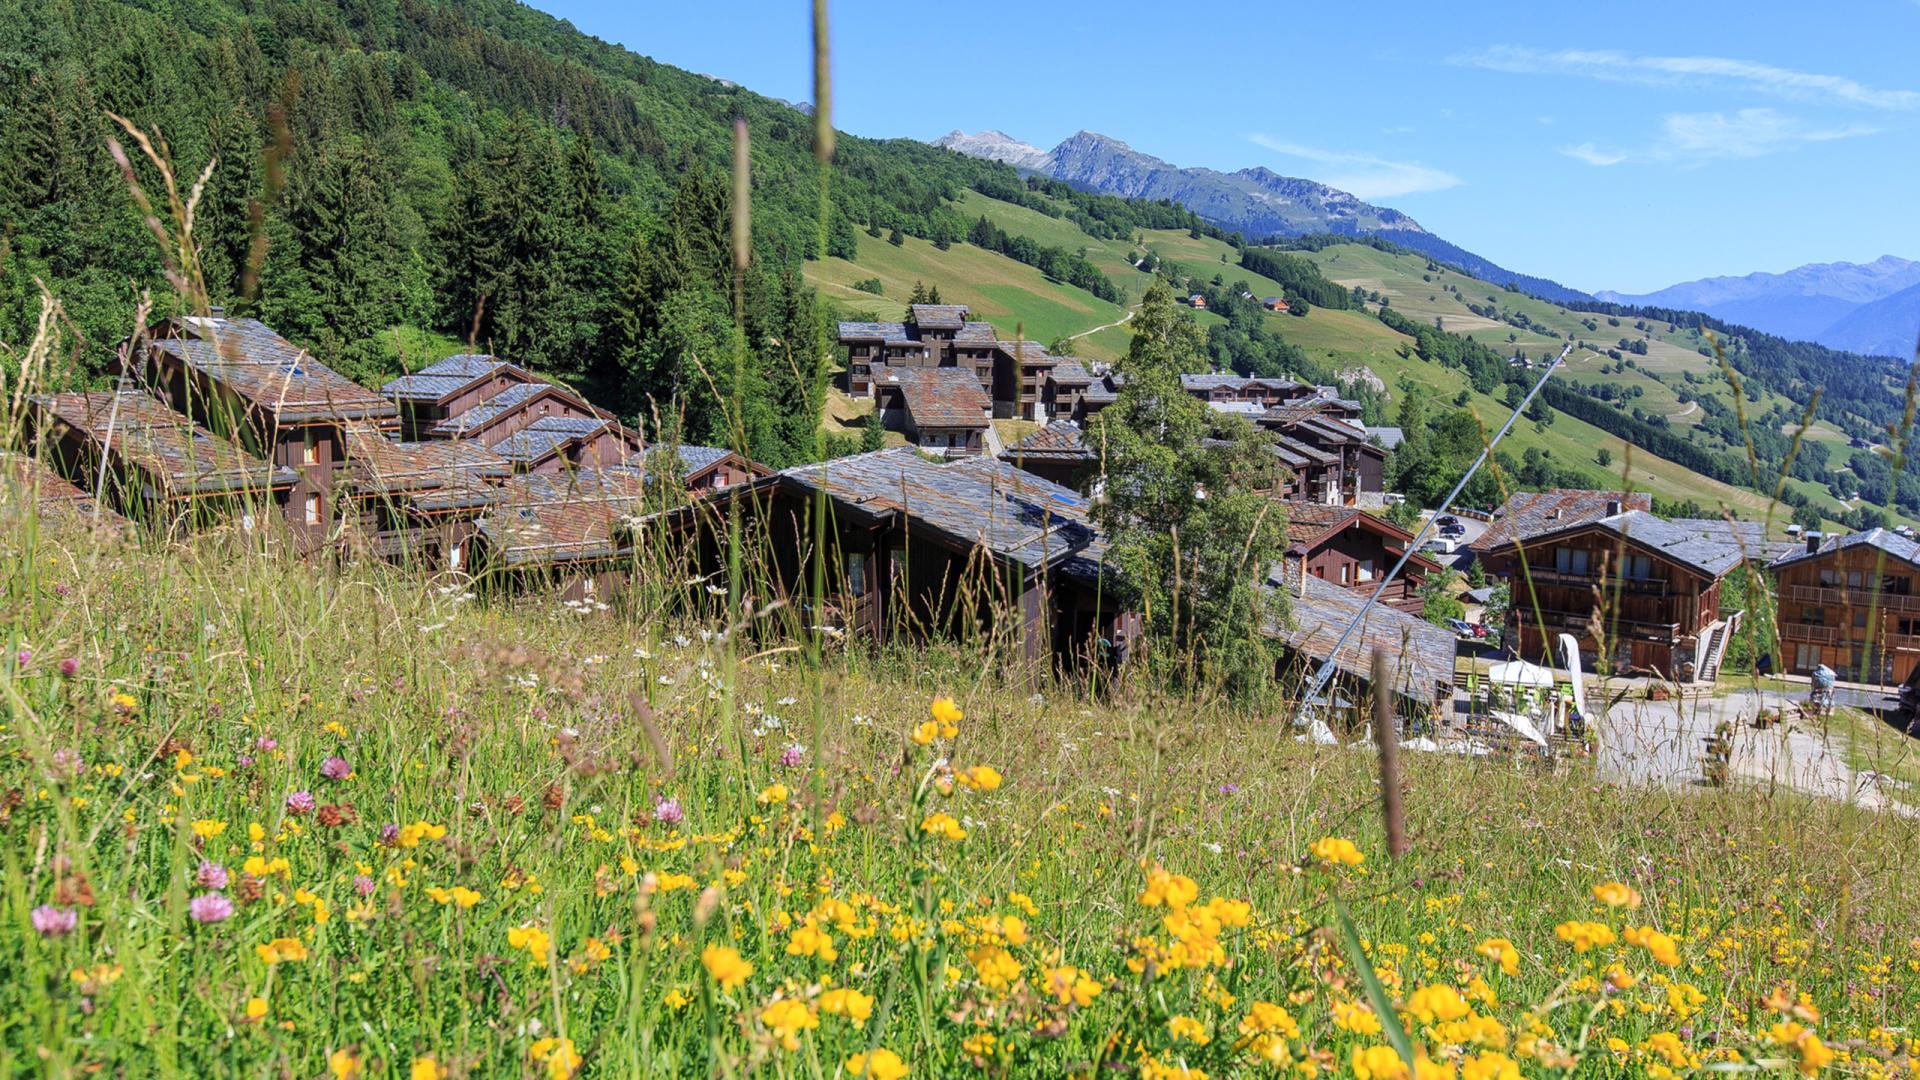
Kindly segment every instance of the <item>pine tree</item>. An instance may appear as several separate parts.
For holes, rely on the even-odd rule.
[[[1126,481],[1107,483],[1095,516],[1110,538],[1109,563],[1118,569],[1120,601],[1148,614],[1150,633],[1161,650],[1150,655],[1165,676],[1178,680],[1206,670],[1236,693],[1255,693],[1272,680],[1276,653],[1262,628],[1287,616],[1285,593],[1263,587],[1269,570],[1280,560],[1285,544],[1285,518],[1263,492],[1276,482],[1270,438],[1237,417],[1221,417],[1181,388],[1180,375],[1201,366],[1202,334],[1190,316],[1179,310],[1167,282],[1157,279],[1147,292],[1133,321],[1134,338],[1118,369],[1126,379],[1117,401],[1095,416],[1088,440],[1104,454],[1106,474]]]

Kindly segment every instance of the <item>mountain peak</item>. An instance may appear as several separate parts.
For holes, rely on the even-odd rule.
[[[933,144],[969,156],[999,161],[1024,169],[1044,171],[1047,153],[1036,146],[1019,140],[999,130],[987,129],[973,135],[957,129],[935,140]]]

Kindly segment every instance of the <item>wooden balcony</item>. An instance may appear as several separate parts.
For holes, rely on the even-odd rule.
[[[1813,624],[1783,623],[1779,627],[1779,633],[1782,640],[1823,645],[1835,645],[1840,643],[1840,628]]]
[[[1660,642],[1677,642],[1681,635],[1681,624],[1658,622],[1609,617],[1603,612],[1600,620],[1610,634]],[[1578,633],[1587,633],[1595,617],[1592,611],[1578,612],[1543,608],[1539,613],[1540,628],[1547,630],[1569,630]],[[1534,613],[1531,606],[1517,603],[1512,608],[1515,617],[1523,626],[1532,622]]]
[[[1668,582],[1660,579],[1641,579],[1624,577],[1617,574],[1603,575],[1597,572],[1577,573],[1530,565],[1526,572],[1535,583],[1585,588],[1596,588],[1609,593],[1617,592],[1625,594],[1663,596],[1669,595]],[[1514,580],[1516,584],[1522,583],[1524,579],[1516,573]]]
[[[1782,589],[1781,602],[1869,610],[1877,607],[1881,611],[1920,612],[1920,596],[1883,593],[1876,589],[1825,587],[1790,585]]]

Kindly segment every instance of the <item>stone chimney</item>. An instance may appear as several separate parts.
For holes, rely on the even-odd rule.
[[[1620,499],[1609,499],[1605,505],[1605,516],[1612,517],[1620,514],[1623,509],[1623,505]]]
[[[1824,539],[1823,535],[1818,530],[1808,530],[1805,535],[1806,550],[1807,554],[1814,554],[1818,552]]]

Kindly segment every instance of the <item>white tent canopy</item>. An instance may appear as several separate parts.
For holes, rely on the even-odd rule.
[[[1488,675],[1489,683],[1501,685],[1550,689],[1556,684],[1553,670],[1521,660],[1515,660],[1491,666]]]

